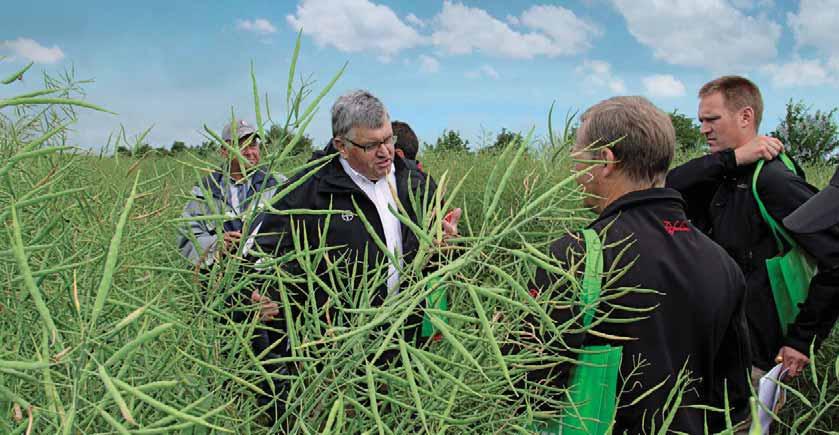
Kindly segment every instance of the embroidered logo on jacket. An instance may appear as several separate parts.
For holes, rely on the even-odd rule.
[[[691,230],[689,226],[687,221],[678,220],[674,221],[665,220],[662,221],[665,230],[668,234],[672,236],[678,232],[690,232]]]
[[[341,219],[346,222],[349,222],[353,220],[355,216],[351,213],[345,213],[341,214]]]

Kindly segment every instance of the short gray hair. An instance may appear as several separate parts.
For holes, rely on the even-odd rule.
[[[386,109],[381,101],[369,92],[365,90],[353,90],[339,97],[334,104],[331,111],[332,117],[332,131],[333,137],[347,136],[353,127],[358,127],[376,129],[381,127],[390,119]]]
[[[617,167],[624,171],[629,178],[638,182],[663,182],[675,153],[675,131],[669,116],[644,97],[636,96],[621,96],[604,100],[588,109],[581,117],[581,125],[577,133],[578,144],[586,147],[594,143],[603,146],[611,144],[610,148],[619,162]]]

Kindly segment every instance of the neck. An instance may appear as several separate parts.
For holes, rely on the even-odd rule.
[[[241,170],[241,166],[236,161],[232,161],[230,165],[230,177],[235,181],[240,181],[244,176]]]
[[[624,180],[620,182],[616,183],[610,187],[607,192],[598,202],[597,212],[602,213],[607,207],[620,198],[630,193],[647,189],[664,187],[663,181],[657,180],[653,182],[639,182]]]
[[[737,145],[732,148],[733,149],[737,150],[736,149],[748,143],[759,135],[755,132],[747,132],[749,133],[744,133],[741,138],[737,141]]]

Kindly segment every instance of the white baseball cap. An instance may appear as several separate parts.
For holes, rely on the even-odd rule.
[[[229,124],[224,127],[222,134],[222,139],[225,141],[230,141],[232,138],[232,133],[235,127],[238,139],[241,139],[248,136],[256,133],[256,129],[244,120],[234,120]]]

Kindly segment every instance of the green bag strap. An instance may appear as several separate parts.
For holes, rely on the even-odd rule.
[[[594,304],[600,296],[601,290],[601,279],[603,271],[603,265],[602,244],[596,231],[592,229],[583,229],[583,234],[586,250],[586,254],[584,274],[580,299],[584,307],[583,326],[588,327],[591,323],[596,311],[596,305]]]
[[[777,244],[779,252],[783,252],[783,245],[781,237],[793,248],[798,247],[793,238],[788,234],[784,228],[775,221],[768,212],[758,194],[757,185],[759,174],[765,163],[765,160],[760,160],[757,165],[754,172],[752,182],[752,187],[753,195],[757,203],[763,219],[769,226],[772,232]],[[777,155],[789,170],[798,175],[795,165],[785,153]]]

